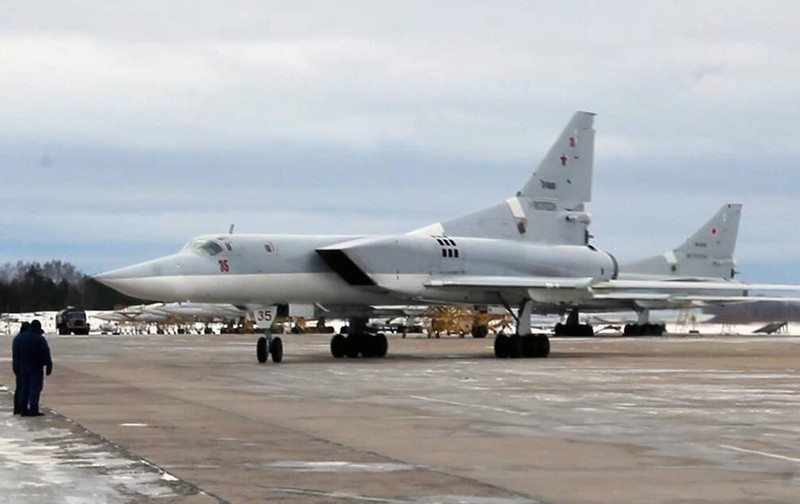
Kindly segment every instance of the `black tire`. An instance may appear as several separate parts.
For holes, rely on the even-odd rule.
[[[270,352],[272,359],[274,363],[281,363],[283,356],[283,348],[282,341],[280,337],[276,337],[272,340],[272,344],[270,346]]]
[[[332,337],[330,347],[331,349],[331,353],[334,358],[343,358],[346,354],[347,338],[342,334],[337,334]]]
[[[267,362],[268,356],[268,346],[266,337],[263,336],[257,339],[257,358],[258,362],[262,364]]]
[[[388,351],[388,340],[386,336],[382,333],[378,333],[375,337],[374,348],[375,352],[375,356],[381,358],[385,357]]]
[[[523,355],[523,335],[515,334],[510,336],[508,342],[508,349],[510,358],[521,358]]]
[[[484,325],[473,325],[471,332],[472,337],[478,339],[487,337],[489,331],[488,326]]]
[[[536,356],[538,352],[538,340],[536,335],[525,335],[522,339],[522,357],[527,358],[531,358]]]
[[[540,334],[534,336],[537,340],[536,346],[537,350],[535,357],[540,358],[545,358],[549,356],[550,350],[550,342],[548,337],[544,334]]]
[[[500,358],[509,358],[509,348],[510,344],[509,341],[509,337],[502,333],[495,336],[494,347],[494,351],[495,357]]]
[[[359,337],[357,346],[362,357],[366,358],[370,358],[375,356],[375,337],[368,334],[364,334]]]
[[[351,335],[346,337],[345,342],[345,355],[349,358],[356,358],[359,356],[360,346],[360,335]]]

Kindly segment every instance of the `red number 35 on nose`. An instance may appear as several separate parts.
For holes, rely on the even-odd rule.
[[[220,259],[218,262],[220,271],[224,273],[228,273],[230,269],[229,264],[227,259]]]

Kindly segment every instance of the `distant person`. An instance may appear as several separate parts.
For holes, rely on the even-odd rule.
[[[40,416],[44,414],[39,411],[39,399],[43,388],[45,370],[48,377],[52,372],[53,366],[49,346],[43,334],[39,320],[33,320],[30,325],[29,330],[20,334],[20,338],[16,348],[18,365],[17,370],[20,378],[19,401],[21,416]]]
[[[16,381],[14,395],[14,409],[13,414],[17,415],[21,414],[22,410],[20,403],[20,400],[23,394],[20,394],[21,384],[21,375],[19,371],[19,362],[18,351],[19,343],[22,337],[22,335],[28,331],[30,327],[30,323],[26,321],[21,323],[20,330],[18,334],[14,338],[12,344],[12,366]]]

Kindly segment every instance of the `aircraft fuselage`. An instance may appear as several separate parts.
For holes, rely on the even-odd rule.
[[[497,292],[474,289],[439,288],[426,284],[433,278],[456,277],[468,275],[506,277],[530,276],[563,278],[570,277],[601,279],[615,278],[617,263],[611,255],[588,246],[546,245],[495,239],[405,235],[355,237],[351,236],[325,236],[240,234],[236,235],[205,235],[192,240],[179,253],[96,276],[98,280],[128,295],[159,301],[186,301],[240,304],[310,303],[333,304],[385,304],[415,302],[458,302],[479,303],[518,302],[514,299],[500,299]]]

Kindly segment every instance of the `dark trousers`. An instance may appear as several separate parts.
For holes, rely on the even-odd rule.
[[[29,414],[37,415],[39,412],[39,402],[44,383],[44,372],[40,369],[31,373],[29,394],[28,397],[28,410]]]
[[[20,376],[17,374],[15,374],[16,383],[15,387],[14,398],[14,414],[16,415],[20,414],[22,410],[21,405],[21,401],[20,386],[21,388]]]
[[[37,415],[39,412],[39,402],[44,382],[44,374],[42,370],[30,372],[22,372],[17,375],[17,383],[16,400],[15,402],[19,409],[20,415]]]
[[[15,396],[15,405],[19,414],[26,414],[30,411],[28,407],[30,398],[32,372],[21,372],[17,374],[17,386]]]

